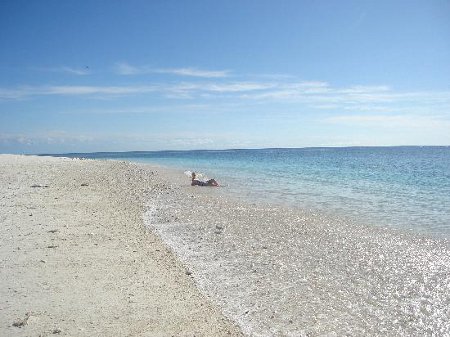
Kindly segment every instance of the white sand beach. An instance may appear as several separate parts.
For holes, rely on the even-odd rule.
[[[301,209],[254,203],[232,199],[225,188],[190,187],[189,180],[182,172],[151,165],[124,162],[28,156],[0,155],[0,262],[0,336],[44,336],[56,334],[70,336],[262,336],[446,336],[450,334],[449,310],[450,286],[450,242],[419,234],[366,225]]]
[[[218,309],[198,291],[188,271],[180,263],[156,235],[143,225],[144,203],[163,190],[164,184],[158,177],[156,170],[145,170],[135,165],[122,162],[110,162],[47,157],[0,155],[0,336],[44,336],[51,335],[74,336],[241,336],[239,329],[224,317]]]

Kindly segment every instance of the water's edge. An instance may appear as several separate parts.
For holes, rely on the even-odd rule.
[[[445,301],[449,298],[450,280],[450,256],[448,239],[436,240],[420,234],[360,225],[302,210],[231,200],[224,191],[188,186],[184,177],[169,174],[165,192],[160,200],[153,200],[145,215],[145,223],[162,238],[192,273],[194,279],[203,293],[220,306],[227,317],[238,323],[244,332],[252,336],[298,336],[332,334],[361,334],[430,335],[430,332],[442,334],[450,333],[450,328],[446,318],[450,313]]]
[[[347,217],[361,223],[409,230],[450,238],[450,151],[450,147],[413,147],[361,148],[348,148],[263,149],[259,150],[195,151],[174,151],[77,154],[70,155],[99,159],[120,159],[135,162],[157,164],[172,168],[183,170],[200,171],[218,180],[222,184],[227,195],[244,201],[271,204],[295,208],[308,209],[333,216]]]

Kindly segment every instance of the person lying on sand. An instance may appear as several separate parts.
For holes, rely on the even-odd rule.
[[[215,179],[211,179],[207,181],[203,181],[196,179],[196,173],[194,172],[192,172],[192,177],[191,186],[219,186],[219,185]]]

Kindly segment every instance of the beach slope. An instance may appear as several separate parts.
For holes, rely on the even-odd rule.
[[[189,272],[178,261],[158,237],[144,226],[142,217],[144,204],[163,191],[157,172],[124,162],[112,162],[46,157],[0,155],[0,336],[42,336],[55,334],[73,336],[238,336],[241,332],[219,312],[196,288]]]

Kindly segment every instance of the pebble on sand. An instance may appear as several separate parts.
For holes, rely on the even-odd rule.
[[[17,319],[17,320],[13,322],[12,326],[21,328],[22,327],[26,325],[27,325],[29,317],[30,317],[30,313],[26,313],[24,319]]]

